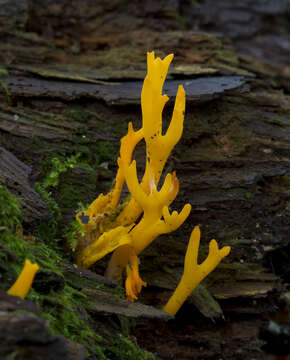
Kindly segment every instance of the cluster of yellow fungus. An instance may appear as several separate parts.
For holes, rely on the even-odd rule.
[[[83,228],[79,238],[77,257],[77,262],[80,267],[87,268],[109,253],[113,252],[105,275],[112,280],[121,282],[123,274],[126,270],[127,276],[125,284],[128,301],[135,301],[145,283],[139,276],[139,262],[138,255],[159,235],[169,233],[180,227],[189,215],[191,208],[190,204],[186,204],[180,212],[174,211],[169,213],[169,206],[175,198],[179,190],[179,183],[175,173],[167,174],[161,189],[157,190],[164,166],[173,148],[182,136],[185,105],[185,91],[181,85],[178,89],[171,121],[165,135],[162,134],[162,114],[164,106],[169,99],[167,95],[161,94],[169,66],[173,58],[172,54],[163,59],[155,58],[155,53],[147,53],[147,74],[144,81],[141,96],[142,118],[143,123],[141,130],[135,131],[129,122],[127,135],[121,139],[120,154],[118,161],[118,171],[111,191],[106,195],[101,194],[86,210],[77,214],[76,218]],[[229,247],[218,250],[215,240],[211,241],[209,255],[201,265],[197,265],[197,257],[199,242],[195,239],[199,231],[196,227],[192,234],[186,257],[184,275],[173,296],[163,310],[171,314],[175,313],[187,297],[204,277],[216,267],[223,257],[229,253]],[[146,145],[146,168],[141,182],[138,181],[136,163],[132,158],[133,152],[136,146],[144,138]],[[131,194],[130,200],[124,204],[119,204],[120,197],[125,181]],[[142,214],[141,220],[136,222]]]
[[[39,269],[39,268],[38,264],[34,263],[35,264],[32,263],[27,259],[26,258],[24,266],[22,270],[17,279],[10,289],[8,289],[7,294],[15,296],[19,296],[20,298],[24,299],[28,293],[30,289],[36,273]]]

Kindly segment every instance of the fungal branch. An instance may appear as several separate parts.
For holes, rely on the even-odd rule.
[[[148,194],[150,190],[149,172],[153,174],[156,187],[158,184],[165,164],[172,150],[182,136],[185,107],[185,92],[182,86],[179,86],[176,98],[171,121],[169,126],[165,135],[162,135],[162,114],[164,106],[169,99],[167,95],[162,95],[162,90],[169,66],[173,58],[173,54],[169,55],[162,60],[159,58],[155,58],[154,52],[147,53],[147,65],[148,71],[144,81],[141,96],[142,118],[143,123],[142,128],[146,145],[146,169],[141,184],[142,189]],[[142,209],[133,196],[129,203],[120,214],[117,219],[117,223],[121,224],[133,222],[140,216]]]
[[[222,259],[230,253],[230,247],[226,246],[219,250],[216,240],[211,240],[209,247],[209,253],[206,259],[198,266],[198,256],[200,240],[200,230],[197,225],[192,232],[190,238],[185,258],[183,275],[175,291],[163,309],[165,311],[174,316],[184,302],[202,280],[215,269]]]
[[[76,216],[77,221],[81,224],[83,230],[79,237],[78,246],[78,252],[81,258],[83,256],[82,252],[87,247],[96,242],[99,237],[107,231],[118,226],[115,221],[115,213],[118,206],[125,179],[122,169],[118,168],[112,189],[110,191],[107,195],[100,194],[89,206],[86,211],[79,212]],[[120,156],[125,163],[129,164],[131,161],[132,155],[137,143],[141,141],[143,137],[143,131],[142,127],[139,131],[134,131],[132,123],[128,123],[128,133],[121,139],[120,152]],[[78,264],[80,264],[79,257],[78,259]]]

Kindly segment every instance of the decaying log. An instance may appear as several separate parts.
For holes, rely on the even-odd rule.
[[[23,208],[24,219],[28,222],[38,219],[39,220],[47,219],[51,216],[48,211],[47,204],[41,200],[39,194],[34,190],[29,181],[29,177],[31,173],[31,168],[18,159],[10,152],[1,147],[0,148],[0,183],[5,185],[12,193],[18,197]]]
[[[78,202],[89,203],[101,192],[107,192],[117,168],[116,163],[120,138],[124,135],[130,120],[136,129],[141,127],[140,92],[146,69],[145,52],[153,49],[161,57],[173,52],[175,56],[164,90],[174,100],[178,84],[185,84],[187,103],[183,137],[169,158],[165,172],[176,170],[180,183],[180,192],[171,209],[179,209],[187,202],[193,206],[188,220],[178,231],[155,241],[141,256],[140,274],[149,285],[144,292],[145,302],[165,304],[181,277],[185,251],[190,232],[195,225],[201,225],[200,261],[207,256],[209,239],[216,238],[220,246],[232,245],[231,254],[191,297],[188,302],[195,305],[203,315],[212,319],[233,314],[255,315],[272,311],[270,297],[281,290],[279,250],[289,248],[290,212],[290,109],[288,57],[290,48],[288,32],[289,4],[285,1],[218,1],[206,0],[196,5],[188,1],[159,2],[148,0],[137,6],[117,0],[112,3],[73,0],[19,1],[16,8],[1,7],[0,16],[11,14],[0,34],[0,61],[9,71],[9,76],[4,80],[8,86],[10,99],[2,90],[0,109],[0,180],[14,193],[20,193],[28,219],[44,219],[48,214],[45,206],[31,187],[31,169],[26,163],[33,167],[34,176],[42,176],[40,163],[53,154],[67,157],[80,153],[89,163],[92,169],[73,168],[62,175],[53,195],[58,201],[67,186],[75,196],[73,204],[59,200],[65,225],[73,219]],[[183,359],[191,357],[208,359],[222,357],[235,360],[238,350],[242,357],[260,358],[260,344],[256,337],[258,322],[256,318],[229,322],[215,328],[189,320],[186,334],[173,326],[171,331],[176,357]],[[94,288],[94,283],[104,283],[103,277],[73,269],[64,269],[65,282],[88,296],[94,316],[123,315],[139,320],[150,319],[168,319],[163,312],[139,305],[132,305]],[[138,166],[138,176],[144,171],[144,148],[141,144],[134,153]],[[44,272],[38,276],[46,277],[50,285],[65,286],[61,279]],[[168,338],[157,340],[166,350],[158,349],[158,353],[168,360]],[[164,111],[164,130],[168,125],[172,111],[172,101]],[[234,43],[220,35],[205,33],[198,30],[212,30],[230,34]],[[183,345],[189,351],[181,358],[178,351]],[[101,273],[105,267],[101,264],[94,269]],[[273,35],[267,25],[273,19]],[[265,258],[272,266],[265,269]],[[151,327],[147,338],[154,338]],[[17,2],[0,0],[0,4]],[[106,283],[111,289],[116,284]],[[138,338],[143,337],[143,326]]]
[[[107,85],[91,84],[75,82],[62,81],[27,78],[19,77],[6,78],[6,82],[10,94],[15,97],[32,98],[37,97],[59,99],[65,101],[79,100],[83,98],[88,99],[103,100],[109,105],[136,105],[140,103],[140,98],[142,87],[142,82],[126,82]],[[183,85],[187,95],[187,102],[196,105],[218,98],[228,91],[241,88],[245,82],[243,78],[238,76],[221,76],[217,77],[212,76],[205,78],[202,77],[197,79],[189,78],[183,81],[177,80],[171,80],[167,81],[164,87],[164,92],[170,97],[176,96],[178,85]]]
[[[155,319],[165,321],[172,319],[172,316],[165,312],[158,309],[138,303],[131,303],[104,291],[96,289],[96,284],[103,284],[108,287],[113,288],[119,285],[109,280],[104,277],[94,273],[89,270],[78,269],[68,265],[64,270],[65,277],[68,284],[77,289],[82,291],[91,301],[91,306],[90,311],[93,311],[103,316],[114,315],[122,315],[130,318],[141,319]]]
[[[23,359],[23,354],[31,360],[37,360],[45,358],[49,360],[70,360],[74,359],[85,360],[85,349],[78,344],[71,342],[67,342],[64,338],[51,334],[47,320],[38,317],[39,311],[31,301],[23,300],[17,297],[8,295],[0,290],[0,352],[2,357],[16,356]]]
[[[167,313],[161,310],[155,308],[151,306],[147,306],[140,303],[131,303],[122,299],[119,299],[115,296],[99,290],[85,289],[83,291],[88,297],[92,301],[92,306],[91,310],[104,315],[108,314],[112,314],[123,315],[129,318],[142,319],[154,319],[166,321],[174,318]]]
[[[22,29],[23,30],[25,26],[28,19],[28,0],[0,0],[0,31],[13,31]]]

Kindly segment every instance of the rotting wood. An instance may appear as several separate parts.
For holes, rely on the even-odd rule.
[[[29,177],[32,171],[30,167],[26,165],[18,159],[10,152],[1,147],[0,148],[0,183],[5,185],[12,193],[18,197],[23,208],[23,214],[26,221],[29,222],[36,220],[36,219],[41,220],[47,219],[51,216],[48,211],[47,204],[41,200],[39,194],[34,190],[29,181]]]
[[[118,299],[117,297],[102,291],[101,290],[83,289],[83,293],[87,295],[92,302],[92,306],[91,310],[95,311],[102,314],[112,314],[125,315],[126,317],[139,319],[137,318],[157,319],[165,321],[172,319],[173,317],[167,313],[163,311],[150,306],[144,305],[140,303],[131,303],[122,299]]]
[[[84,99],[104,100],[109,105],[133,105],[140,104],[140,97],[142,86],[142,82],[125,82],[108,85],[92,84],[76,82],[72,82],[55,80],[48,80],[29,77],[9,77],[6,80],[10,95],[17,97],[36,97],[60,99],[68,101]],[[243,78],[238,76],[211,76],[206,78],[189,78],[185,80],[171,80],[167,81],[164,87],[164,91],[170,97],[175,96],[178,85],[183,84],[187,95],[187,103],[198,104],[210,101],[223,95],[226,91],[237,90],[244,84]]]
[[[87,150],[98,140],[102,139],[110,143],[119,141],[120,135],[117,126],[133,121],[135,129],[140,127],[140,112],[136,111],[137,97],[132,100],[126,92],[121,100],[117,97],[115,104],[134,104],[129,106],[107,106],[102,99],[110,102],[112,86],[108,84],[108,92],[91,97],[90,90],[80,96],[72,93],[73,88],[84,85],[69,80],[117,80],[124,89],[128,80],[143,79],[145,69],[144,54],[147,49],[158,49],[158,55],[163,56],[173,51],[176,55],[174,63],[179,71],[171,72],[171,79],[203,76],[204,84],[214,73],[203,69],[214,69],[216,75],[242,75],[248,86],[230,93],[224,92],[218,97],[209,97],[206,104],[188,101],[183,138],[168,162],[167,170],[176,169],[180,182],[180,194],[173,206],[179,208],[187,201],[193,204],[191,216],[181,231],[167,238],[161,238],[142,256],[141,265],[149,285],[146,291],[152,291],[152,303],[156,303],[164,282],[173,289],[181,274],[187,235],[195,224],[202,226],[201,257],[207,253],[209,240],[214,237],[222,244],[231,244],[233,249],[230,260],[233,270],[220,268],[206,286],[219,298],[227,297],[227,312],[236,299],[251,305],[235,313],[257,314],[261,300],[265,301],[265,313],[271,311],[268,298],[276,285],[276,277],[265,273],[261,265],[270,248],[278,250],[289,241],[289,163],[290,159],[289,132],[290,97],[282,93],[289,88],[289,68],[280,65],[239,55],[234,51],[232,44],[220,36],[198,32],[179,31],[173,16],[174,12],[164,11],[164,2],[152,7],[152,2],[144,3],[142,9],[122,8],[122,17],[111,17],[123,3],[117,1],[110,5],[102,5],[98,14],[106,13],[105,19],[100,15],[87,18],[93,11],[79,11],[81,2],[64,0],[58,2],[58,6],[52,7],[53,0],[46,3],[31,1],[32,11],[28,19],[28,29],[37,30],[38,34],[16,33],[2,34],[1,57],[9,67],[11,79],[27,79],[44,84],[57,84],[46,94],[40,85],[34,95],[27,95],[19,88],[11,92],[12,107],[1,104],[0,140],[4,146],[16,154],[21,160],[25,157],[33,160],[33,166],[39,167],[40,158],[35,156],[36,151],[44,155],[55,149],[69,156],[77,151],[76,141],[85,135]],[[226,324],[215,327],[186,315],[183,320],[188,324],[180,330],[175,325],[170,329],[167,324],[162,334],[151,325],[148,334],[144,336],[144,326],[138,336],[164,359],[168,359],[168,343],[173,344],[171,356],[205,358],[224,357],[235,360],[238,350],[241,357],[261,357],[261,349],[255,334],[261,318],[253,317],[249,320],[228,318]],[[62,115],[71,106],[80,102],[84,112],[98,114],[92,119],[74,120]],[[69,96],[55,100],[54,96],[62,91],[60,80],[71,86]],[[218,310],[196,303],[201,312],[208,317],[214,317]],[[106,161],[112,175],[116,168],[115,156]],[[142,173],[143,152],[137,149],[136,158]],[[258,269],[247,274],[245,270],[252,263],[258,263]],[[109,188],[109,184],[97,184],[96,194]],[[40,140],[37,150],[33,145],[34,131]],[[143,28],[140,22],[146,15],[148,28]],[[222,283],[232,279],[236,282],[224,287]],[[121,33],[114,21],[126,27]],[[148,29],[152,25],[158,25],[158,31]],[[252,23],[250,30],[257,27],[260,23]],[[221,271],[225,278],[217,282]],[[269,0],[254,5],[273,3]],[[216,6],[212,12],[221,14]],[[43,107],[50,114],[47,119]],[[32,117],[39,114],[39,122]],[[86,0],[82,9],[88,9]],[[75,78],[72,69],[78,69]],[[31,73],[46,79],[32,77]],[[158,345],[154,344],[155,337],[158,337]],[[233,276],[232,271],[243,277]],[[169,119],[165,109],[164,118]],[[272,263],[272,272],[277,267]],[[109,130],[103,128],[110,123]],[[42,34],[51,39],[43,39]],[[46,63],[38,66],[34,63]],[[67,22],[63,23],[66,14]]]
[[[32,301],[22,300],[17,297],[8,295],[0,291],[0,355],[5,357],[12,353],[15,354],[21,354],[25,353],[29,358],[34,359],[46,358],[48,360],[67,360],[72,359],[72,356],[76,356],[78,360],[85,360],[85,349],[80,345],[67,340],[60,336],[51,334],[47,321],[39,316],[39,310],[33,307]]]

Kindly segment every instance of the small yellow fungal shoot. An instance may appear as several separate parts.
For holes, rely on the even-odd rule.
[[[209,253],[206,259],[199,265],[197,264],[200,239],[200,230],[198,226],[196,226],[191,234],[185,258],[183,275],[175,291],[163,309],[165,311],[174,316],[184,302],[202,280],[215,269],[222,259],[230,253],[231,248],[227,246],[219,250],[216,240],[211,240],[209,247]]]
[[[137,299],[137,295],[141,292],[142,286],[146,286],[146,284],[141,278],[140,279],[138,265],[139,267],[139,260],[134,251],[132,251],[129,257],[129,261],[126,267],[127,277],[125,284],[126,292],[127,296],[127,300],[133,302]]]
[[[12,286],[7,292],[9,295],[18,296],[23,299],[25,298],[29,291],[36,273],[39,269],[39,267],[37,263],[32,264],[27,258],[25,262],[24,266],[20,274],[15,282]]]

